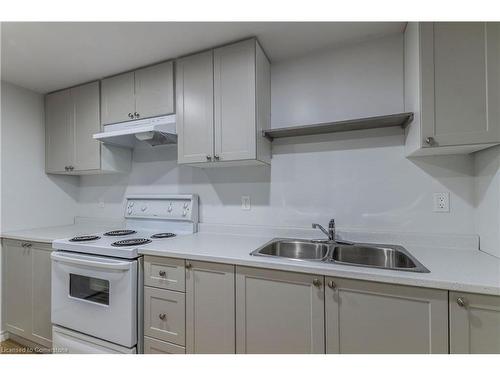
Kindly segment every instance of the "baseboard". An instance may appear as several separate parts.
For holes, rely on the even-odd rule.
[[[2,342],[8,339],[9,339],[9,332],[5,331],[1,331],[0,334],[0,342]]]

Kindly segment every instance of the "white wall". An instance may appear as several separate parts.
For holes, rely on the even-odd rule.
[[[45,174],[45,141],[43,96],[33,92],[2,81],[1,119],[2,123],[1,163],[2,183],[1,197],[2,201],[2,231],[8,231],[35,227],[65,224],[72,222],[76,211],[76,199],[78,195],[78,179],[71,176],[58,176]]]
[[[475,181],[475,231],[480,237],[480,248],[485,251],[500,258],[500,146],[497,146],[475,153],[475,172],[476,176]]]
[[[6,231],[71,223],[77,210],[78,181],[75,177],[47,176],[44,171],[45,149],[44,117],[43,96],[33,92],[2,81],[1,86],[1,210],[0,232]]]
[[[241,167],[202,169],[176,165],[176,146],[135,149],[132,172],[126,176],[83,176],[81,180],[79,214],[86,216],[123,216],[123,198],[129,193],[198,193],[201,199],[200,216],[201,222],[214,223],[295,226],[309,226],[313,222],[326,223],[332,216],[337,219],[339,227],[405,231],[412,232],[473,233],[473,206],[474,190],[472,157],[463,155],[432,157],[409,160],[404,157],[403,131],[396,128],[278,140],[274,141],[272,167]],[[272,125],[277,126],[312,123],[359,116],[371,116],[403,111],[403,48],[401,36],[391,36],[377,40],[280,63],[272,67]],[[432,192],[451,191],[451,214],[432,213]],[[242,195],[251,195],[252,208],[249,212],[240,209]]]
[[[319,53],[272,65],[272,126],[277,127],[308,124],[402,112],[404,107],[403,98],[403,34],[386,37]]]

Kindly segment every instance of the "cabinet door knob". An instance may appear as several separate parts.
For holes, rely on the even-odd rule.
[[[64,167],[66,172],[67,171],[69,170],[69,167],[67,166]]]
[[[336,289],[337,286],[336,285],[334,281],[332,280],[331,279],[328,283],[328,287],[332,289]]]
[[[214,158],[217,162],[218,161],[220,160],[220,156],[216,154],[215,156],[214,154]]]
[[[166,272],[164,270],[160,270],[159,272],[159,276],[164,277],[166,276]]]
[[[467,301],[462,297],[458,297],[457,300],[457,304],[461,307],[466,307],[467,303]]]
[[[74,167],[72,166],[70,166],[68,167],[69,171],[73,171],[74,169]]]
[[[191,269],[192,268],[192,264],[190,262],[186,262],[185,267],[187,269]]]
[[[206,157],[207,161],[211,161],[212,160],[212,156],[208,155]]]
[[[160,313],[159,315],[159,319],[163,321],[165,321],[167,316],[166,315],[165,313]]]
[[[137,112],[134,112],[134,114],[135,118],[139,118],[140,116],[141,115]]]
[[[427,137],[425,140],[425,142],[426,144],[432,146],[436,144],[434,143],[436,143],[434,138],[432,137]]]
[[[129,111],[128,116],[129,118],[133,119],[134,117],[134,115],[130,112]]]
[[[321,287],[322,284],[320,280],[316,278],[314,279],[313,280],[313,285],[316,287]]]

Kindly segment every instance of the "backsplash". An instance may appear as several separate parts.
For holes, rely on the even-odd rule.
[[[411,160],[404,157],[403,135],[400,129],[365,130],[362,137],[355,132],[324,136],[311,136],[299,143],[288,140],[274,141],[272,167],[235,167],[204,169],[176,165],[176,146],[142,147],[135,150],[131,174],[125,175],[81,176],[77,215],[105,217],[123,216],[123,199],[129,194],[197,193],[200,197],[200,221],[207,223],[265,225],[309,227],[312,222],[326,223],[331,217],[336,217],[339,228],[365,228],[373,230],[444,233],[473,233],[473,202],[474,196],[473,157],[465,155],[427,157]],[[432,193],[450,190],[451,213],[432,213]],[[251,196],[251,210],[241,210],[241,196]]]

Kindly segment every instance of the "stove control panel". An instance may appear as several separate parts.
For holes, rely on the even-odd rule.
[[[125,218],[155,219],[166,220],[186,221],[198,223],[198,195],[167,195],[157,196],[153,195],[151,196],[130,196],[126,198]]]

